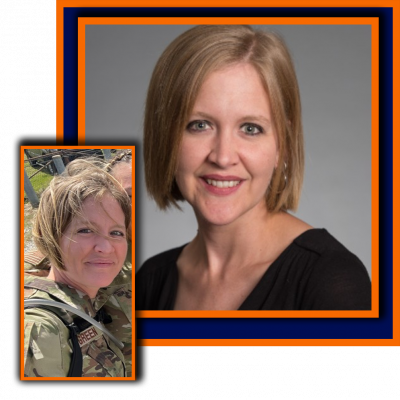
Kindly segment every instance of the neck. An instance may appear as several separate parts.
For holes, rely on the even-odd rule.
[[[47,278],[56,282],[65,284],[78,290],[86,294],[91,298],[89,299],[93,299],[97,296],[98,288],[84,287],[73,281],[66,276],[63,272],[63,271],[51,266],[49,274]]]
[[[211,273],[222,274],[233,268],[244,268],[262,262],[264,263],[272,260],[266,259],[266,254],[274,254],[274,246],[276,246],[274,227],[281,213],[275,214],[270,214],[265,207],[257,207],[250,215],[246,215],[245,218],[239,218],[231,224],[219,226],[212,225],[198,218],[199,228],[198,233],[194,240],[188,245],[188,251],[195,255],[196,263],[210,270]],[[272,251],[266,251],[267,248]]]

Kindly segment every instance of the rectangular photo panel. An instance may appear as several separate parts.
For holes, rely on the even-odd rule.
[[[197,25],[248,25],[257,30],[270,30],[282,37],[290,51],[297,74],[302,102],[305,145],[305,177],[302,197],[296,215],[314,227],[325,228],[358,258],[365,267],[372,284],[370,308],[323,308],[311,309],[241,307],[248,298],[237,307],[215,308],[179,307],[176,302],[179,294],[175,278],[167,292],[159,294],[167,299],[165,306],[138,307],[138,338],[143,345],[286,345],[346,345],[389,344],[398,339],[398,328],[392,317],[398,311],[393,303],[393,275],[392,262],[380,252],[379,238],[386,233],[379,230],[382,223],[379,217],[380,187],[380,170],[379,153],[388,151],[387,140],[379,135],[382,123],[379,104],[391,105],[391,84],[387,80],[391,75],[391,49],[379,47],[381,42],[387,40],[388,30],[381,30],[380,26],[391,27],[390,15],[377,8],[349,9],[334,8],[338,17],[330,19],[329,8],[286,9],[261,8],[259,14],[268,18],[252,18],[250,9],[242,8],[240,18],[229,8],[232,18],[218,17],[218,13],[211,18],[174,18],[182,9],[167,10],[171,18],[146,18],[139,8],[114,8],[110,5],[84,11],[78,8],[65,10],[63,40],[58,42],[70,56],[58,70],[59,95],[75,86],[65,84],[76,79],[78,88],[73,97],[64,93],[58,134],[73,120],[78,143],[94,143],[98,137],[105,139],[111,130],[118,140],[133,140],[142,149],[142,142],[145,101],[153,70],[164,49],[181,34]],[[143,197],[140,202],[140,250],[136,255],[136,272],[149,259],[172,248],[179,252],[171,277],[177,270],[181,273],[179,258],[184,244],[196,237],[198,219],[189,204],[178,202],[184,212],[172,209],[164,214],[145,194],[143,161],[140,152],[137,171]],[[201,118],[195,118],[207,128],[220,124],[209,112],[202,112]],[[78,26],[78,46],[72,46],[72,22]],[[73,62],[77,66],[78,76],[69,74]],[[176,154],[172,144],[168,155]],[[386,70],[385,81],[379,74]],[[71,140],[70,132],[63,140]],[[77,115],[71,107],[74,103]]]
[[[146,201],[146,190],[142,187],[143,222],[140,226],[144,245],[138,263],[138,317],[254,317],[378,317],[378,190],[377,147],[372,148],[372,142],[378,140],[378,97],[370,95],[378,83],[377,53],[378,33],[376,21],[332,18],[323,25],[313,24],[307,19],[246,19],[255,31],[267,32],[266,41],[280,36],[289,44],[297,68],[303,103],[306,169],[304,189],[297,216],[316,227],[325,227],[359,255],[373,281],[375,303],[373,309],[365,304],[345,303],[344,292],[334,294],[337,306],[308,299],[309,292],[297,289],[310,281],[302,279],[315,261],[288,266],[285,260],[302,255],[305,249],[315,254],[319,250],[311,243],[325,246],[330,235],[318,229],[304,234],[293,233],[294,243],[282,244],[274,263],[266,270],[248,292],[236,305],[239,310],[207,303],[211,310],[195,311],[181,303],[181,308],[174,306],[179,290],[173,277],[177,267],[165,264],[163,259],[181,259],[182,244],[198,235],[194,241],[200,240],[203,231],[196,220],[201,205],[189,202],[179,203],[181,210],[173,208],[166,213],[156,210],[154,202]],[[109,130],[127,139],[132,137],[143,146],[142,125],[134,122],[141,120],[147,91],[147,109],[165,109],[168,103],[156,103],[161,99],[181,95],[171,86],[170,92],[159,95],[162,82],[154,83],[164,71],[156,70],[150,78],[158,58],[173,39],[190,31],[195,25],[178,25],[176,19],[165,18],[153,25],[153,19],[79,18],[78,66],[79,142],[92,141],[99,137],[105,139]],[[246,186],[254,181],[246,177],[254,173],[244,164],[231,167],[207,159],[208,153],[197,160],[206,179],[204,201],[220,198],[221,210],[217,211],[220,217],[229,207],[229,197],[237,205]],[[158,165],[158,159],[152,153],[175,152],[174,148],[158,148],[169,134],[156,125],[156,117],[145,111],[145,134],[152,141],[148,127],[152,122],[158,138],[151,147],[144,149],[144,163],[153,163],[149,171],[159,168],[168,170],[169,164]],[[193,19],[209,26],[202,34],[211,36],[207,43],[216,38],[215,49],[227,35],[250,34],[238,24],[242,19],[218,19],[219,25],[210,26],[210,20]],[[315,282],[326,295],[330,289],[322,287],[324,279],[331,279],[332,286],[350,284],[344,276],[327,271],[328,275]],[[173,70],[173,59],[177,59],[176,68],[180,67],[179,55],[197,57],[201,47],[192,53],[188,48],[163,61]],[[243,151],[251,152],[251,160],[257,160],[257,150],[247,136],[246,141],[236,140]],[[212,105],[208,99],[206,114],[213,118],[216,132],[222,118],[214,112],[221,104]],[[242,115],[268,114],[256,101]],[[287,283],[279,288],[268,282],[281,280],[283,274],[288,274],[287,280],[294,280],[290,290]],[[286,233],[292,229],[290,219],[281,218],[280,226]],[[165,80],[176,79],[178,87],[186,85],[173,71]],[[247,124],[254,124],[260,132],[265,129],[257,118],[252,117]],[[362,277],[357,275],[353,284],[362,292]],[[194,35],[190,46],[197,47],[200,33]],[[349,214],[354,214],[354,227],[346,224]],[[262,133],[252,136],[252,142],[262,142]],[[224,179],[235,170],[238,181]],[[158,253],[176,247],[180,249],[152,258]],[[208,222],[221,225],[226,221],[221,217]],[[161,271],[168,270],[163,276],[153,277],[157,268]],[[249,214],[246,202],[238,212]],[[237,149],[231,148],[232,155],[245,156]],[[200,152],[197,140],[192,160]],[[290,164],[294,162],[300,154],[292,152]],[[268,170],[267,163],[260,162],[256,167]],[[161,119],[170,126],[174,124],[165,115]],[[302,136],[300,131],[292,133],[292,140]],[[303,299],[293,303],[287,299],[291,296]],[[218,188],[224,182],[238,186]],[[369,94],[352,107],[364,92]],[[255,237],[246,247],[248,251],[258,234],[254,232]],[[251,97],[259,99],[261,94],[253,93],[246,101]],[[315,89],[315,81],[321,82],[319,90]],[[232,112],[229,117],[232,121],[238,113]],[[153,188],[153,197],[162,196]],[[320,118],[312,117],[319,108]],[[174,225],[175,235],[167,234]],[[333,258],[327,254],[324,265]],[[286,185],[284,180],[275,196]],[[339,261],[332,260],[332,271]],[[229,100],[238,104],[240,97]],[[241,287],[246,287],[246,279],[242,280]],[[214,175],[226,180],[213,180]],[[189,87],[197,82],[187,81]],[[186,177],[180,184],[186,186]],[[165,114],[174,115],[173,109]],[[196,65],[191,74],[196,75]],[[341,178],[340,185],[333,184]],[[198,69],[205,68],[198,62]],[[370,118],[371,106],[374,117]],[[168,141],[175,140],[170,134]],[[154,179],[149,173],[147,180]],[[339,61],[336,52],[342,55]],[[150,283],[159,282],[157,287]]]
[[[135,187],[134,182],[135,150],[134,146],[20,146],[21,183],[20,187],[21,215],[20,246],[21,268],[20,272],[21,302],[20,324],[21,328],[21,380],[135,380],[135,280],[133,272],[135,256]]]

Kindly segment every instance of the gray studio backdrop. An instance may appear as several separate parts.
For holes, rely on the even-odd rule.
[[[295,64],[301,92],[306,152],[305,180],[300,205],[296,215],[315,227],[324,227],[348,248],[358,256],[370,271],[371,265],[371,31],[369,26],[352,26],[338,25],[330,26],[268,25],[261,28],[275,31],[283,37],[291,51]],[[142,151],[142,134],[144,106],[147,88],[154,65],[166,46],[181,33],[192,26],[186,25],[100,26],[86,26],[86,144],[115,143],[136,145],[136,207],[137,269],[149,257],[167,249],[179,246],[191,240],[196,234],[196,221],[190,206],[183,204],[183,212],[176,210],[161,212],[147,195],[144,182]]]

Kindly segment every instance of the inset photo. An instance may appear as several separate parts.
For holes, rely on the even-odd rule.
[[[108,380],[135,380],[135,368],[134,277],[131,272],[134,261],[134,212],[135,208],[134,173],[135,148],[131,146],[98,146],[42,146],[21,146],[21,249],[21,369],[21,380]]]

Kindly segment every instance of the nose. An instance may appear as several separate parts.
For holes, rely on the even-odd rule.
[[[227,130],[221,130],[216,134],[212,143],[208,159],[212,163],[222,168],[226,168],[230,166],[234,165],[238,162],[239,158],[238,149],[233,135]]]
[[[110,239],[101,235],[96,235],[95,247],[94,247],[96,252],[104,253],[106,254],[111,253],[114,251],[114,247]]]

